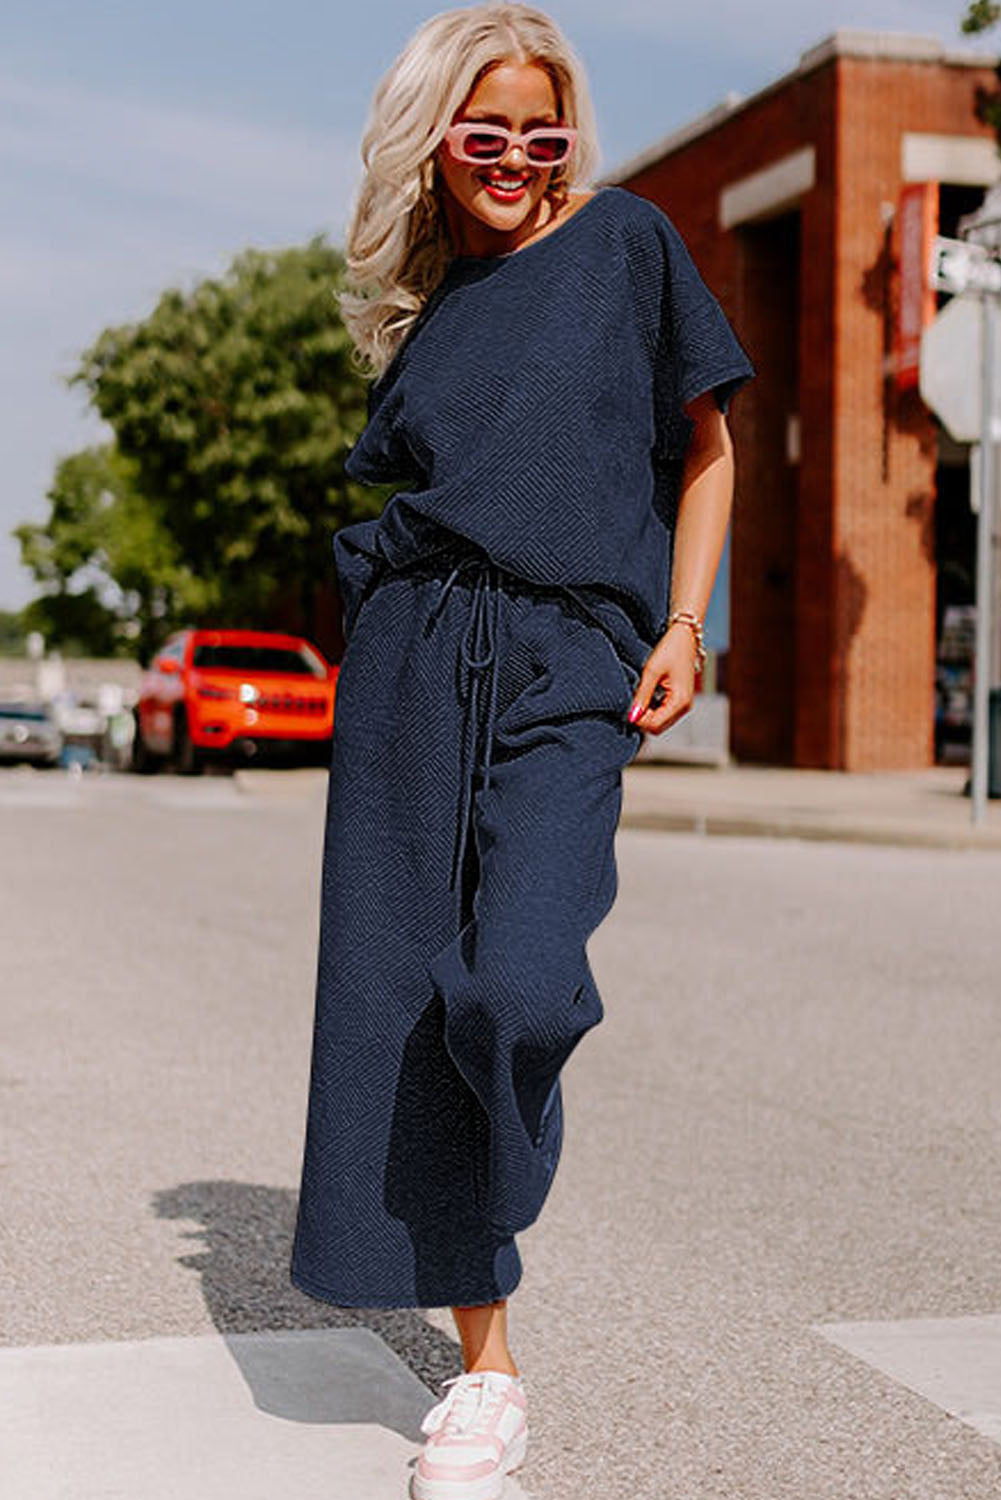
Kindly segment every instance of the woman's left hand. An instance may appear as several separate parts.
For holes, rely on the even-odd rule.
[[[647,658],[635,692],[629,718],[644,732],[659,734],[688,712],[694,699],[696,670],[696,645],[693,633],[687,625],[679,622],[670,626]],[[651,707],[650,700],[659,684],[665,691],[659,705]]]

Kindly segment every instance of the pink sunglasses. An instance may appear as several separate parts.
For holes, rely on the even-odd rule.
[[[534,128],[523,134],[517,134],[500,125],[484,122],[462,122],[449,127],[443,136],[456,160],[477,165],[499,162],[515,144],[521,146],[530,165],[545,167],[560,165],[568,158],[577,138],[577,129],[564,126],[545,126]]]

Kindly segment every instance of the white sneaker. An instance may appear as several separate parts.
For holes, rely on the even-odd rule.
[[[414,1500],[497,1500],[502,1495],[505,1474],[517,1468],[524,1460],[527,1442],[526,1400],[522,1377],[491,1370],[464,1373],[444,1383],[452,1388],[447,1396],[428,1411],[421,1424],[421,1430],[431,1435],[416,1463],[411,1490]]]

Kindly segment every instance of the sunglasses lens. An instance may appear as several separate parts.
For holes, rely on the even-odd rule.
[[[569,137],[559,131],[551,134],[536,136],[528,143],[527,156],[530,161],[545,165],[557,163],[569,152]]]
[[[471,131],[466,134],[462,144],[465,154],[477,160],[488,161],[498,159],[503,156],[506,150],[507,142],[505,137],[489,131]]]

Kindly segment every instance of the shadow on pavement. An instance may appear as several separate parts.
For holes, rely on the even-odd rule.
[[[197,1222],[202,1227],[182,1231],[184,1237],[200,1241],[203,1248],[178,1257],[178,1264],[199,1273],[206,1306],[217,1330],[224,1335],[292,1330],[369,1330],[431,1393],[439,1393],[444,1380],[462,1371],[460,1346],[425,1320],[420,1310],[339,1308],[308,1297],[290,1283],[288,1271],[297,1199],[291,1190],[224,1180],[187,1182],[153,1194],[152,1205],[159,1218]],[[385,1355],[380,1369],[376,1340],[360,1336],[303,1341],[290,1357],[288,1342],[276,1343],[273,1361],[264,1342],[229,1339],[228,1344],[260,1409],[288,1419],[306,1422],[373,1422],[415,1439],[415,1419],[407,1399],[405,1370],[396,1379],[394,1361]],[[351,1379],[338,1379],[337,1362]],[[321,1378],[325,1361],[332,1378]]]

